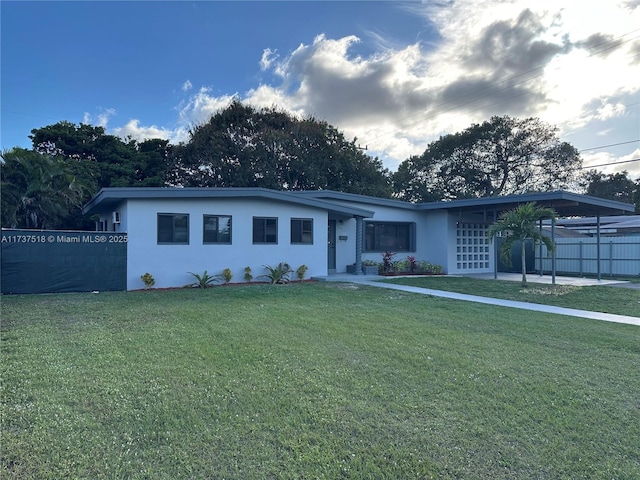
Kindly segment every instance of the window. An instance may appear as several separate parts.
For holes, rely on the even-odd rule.
[[[158,244],[189,244],[189,214],[157,214],[157,240]]]
[[[383,251],[406,252],[415,251],[415,223],[389,222],[366,222],[365,227],[365,251],[383,252]]]
[[[203,215],[203,244],[231,244],[231,216],[209,215]]]
[[[253,244],[278,244],[277,229],[277,218],[267,217],[253,217]]]
[[[313,219],[291,218],[291,244],[313,244]]]

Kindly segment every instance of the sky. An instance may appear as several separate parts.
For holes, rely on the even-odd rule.
[[[473,0],[381,1],[238,1],[174,2],[168,1],[40,2],[0,1],[1,43],[0,102],[0,149],[31,148],[30,131],[62,121],[103,126],[107,133],[137,139],[164,138],[176,143],[189,140],[189,129],[204,122],[235,99],[259,107],[275,107],[297,115],[327,121],[393,171],[409,156],[422,154],[430,142],[501,114],[521,118],[536,117],[558,128],[559,138],[580,149],[584,166],[608,174],[626,170],[632,180],[640,177],[640,0]]]

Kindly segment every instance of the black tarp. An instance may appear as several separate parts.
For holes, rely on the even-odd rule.
[[[126,290],[126,280],[127,236],[123,233],[31,230],[1,229],[0,287],[2,294],[12,294]]]

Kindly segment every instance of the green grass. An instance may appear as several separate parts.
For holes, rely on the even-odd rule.
[[[431,277],[411,277],[391,278],[384,280],[385,282],[488,297],[542,304],[600,312],[640,317],[640,290],[614,287],[604,285],[590,286],[548,285],[529,282],[526,288],[522,287],[520,282],[488,279],[479,279],[467,277],[441,276]]]
[[[640,479],[640,328],[633,326],[536,313],[344,284],[307,283],[284,286],[221,287],[212,289],[2,297],[1,432],[1,479],[120,478],[143,479],[326,479],[349,478],[393,479],[424,478],[453,479]]]

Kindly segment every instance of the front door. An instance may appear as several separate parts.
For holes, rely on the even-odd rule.
[[[329,220],[328,223],[328,273],[335,273],[336,267],[336,220]]]

